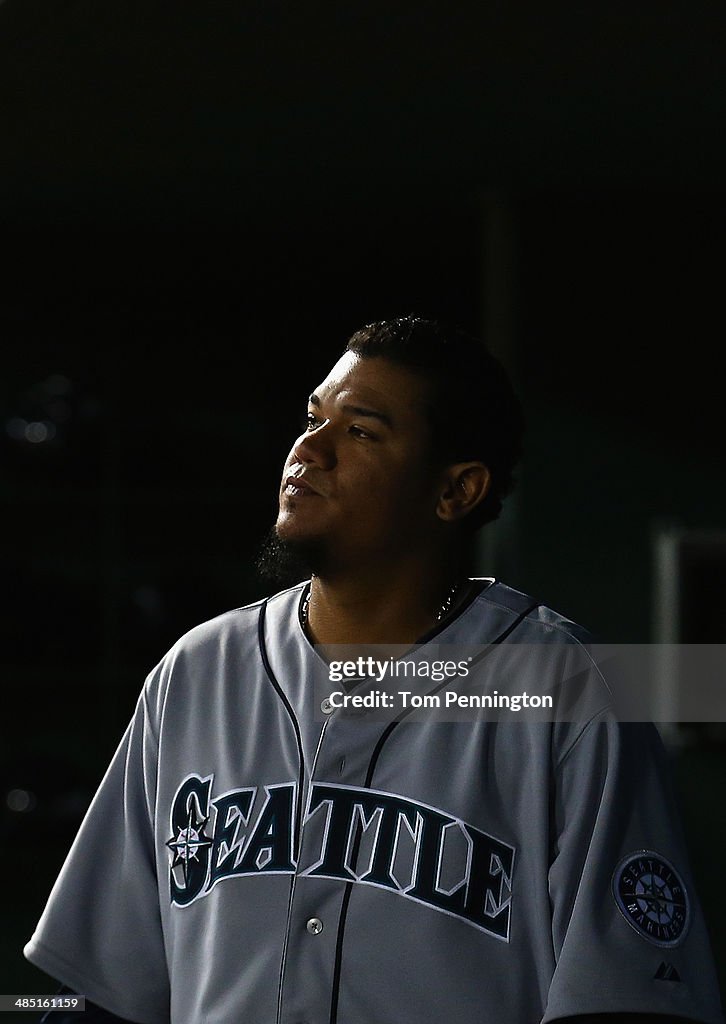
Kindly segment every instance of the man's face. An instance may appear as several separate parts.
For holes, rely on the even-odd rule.
[[[306,429],[294,444],[283,468],[276,533],[282,541],[314,551],[328,568],[369,564],[371,559],[393,557],[429,543],[436,521],[435,510],[440,480],[428,458],[431,440],[425,407],[427,385],[419,376],[383,358],[361,358],[350,351],[341,358],[309,399]]]

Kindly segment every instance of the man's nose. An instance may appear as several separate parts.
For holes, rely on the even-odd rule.
[[[311,431],[307,431],[300,436],[293,447],[293,455],[303,464],[314,464],[323,469],[331,469],[335,464],[336,459],[330,422],[326,421]]]

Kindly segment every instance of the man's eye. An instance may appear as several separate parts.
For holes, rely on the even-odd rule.
[[[349,432],[355,436],[362,439],[371,440],[375,440],[375,437],[366,430],[356,425],[351,425],[349,428]]]

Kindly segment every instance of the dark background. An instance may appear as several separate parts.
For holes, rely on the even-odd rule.
[[[482,541],[477,570],[497,574],[618,643],[656,640],[655,538],[665,529],[726,531],[723,410],[726,189],[726,10],[720,2],[557,3],[191,3],[6,0],[0,6],[0,219],[4,267],[0,273],[3,623],[0,869],[6,881],[0,941],[0,991],[51,992],[55,986],[20,956],[83,812],[121,735],[145,675],[180,634],[198,622],[262,595],[251,564],[273,516],[279,471],[311,391],[353,331],[370,320],[410,313],[443,317],[487,338],[514,375],[528,411],[529,432],[518,492]],[[711,734],[695,734],[672,755],[691,853],[723,977],[726,952],[721,866],[726,852],[723,748]],[[726,640],[724,576],[705,571],[701,588],[689,597],[691,640]]]

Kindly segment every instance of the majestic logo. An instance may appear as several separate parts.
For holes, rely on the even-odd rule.
[[[683,881],[673,866],[664,858],[651,851],[641,851],[629,855],[620,862],[613,876],[612,889],[616,903],[626,920],[637,932],[657,945],[667,947],[677,945],[685,935],[690,919],[690,910],[688,896]]]
[[[656,980],[668,981],[676,983],[682,981],[677,970],[671,963],[661,962],[654,976],[655,981]]]
[[[253,815],[255,804],[260,802],[256,788],[237,789],[212,799],[213,777],[190,776],[184,780],[174,797],[171,810],[171,837],[166,844],[171,852],[170,891],[172,904],[183,907],[206,895],[222,878],[277,873],[327,878],[381,888],[453,916],[506,942],[509,938],[514,848],[441,810],[388,793],[333,784],[312,783],[302,831],[306,865],[295,863],[293,847],[296,784],[292,783],[265,787],[261,808]]]

